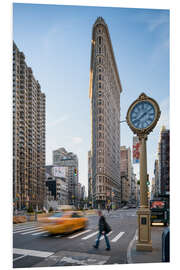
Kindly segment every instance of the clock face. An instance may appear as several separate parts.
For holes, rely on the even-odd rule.
[[[152,124],[155,119],[155,111],[154,107],[150,102],[146,101],[142,101],[138,103],[137,103],[132,110],[130,114],[130,119],[131,123],[135,128],[140,129],[144,129],[148,127]]]

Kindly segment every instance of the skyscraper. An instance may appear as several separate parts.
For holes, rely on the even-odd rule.
[[[159,146],[159,154],[158,152],[159,158],[159,177],[160,191],[160,195],[162,196],[169,195],[170,188],[169,177],[170,177],[169,173],[170,167],[169,168],[170,159],[170,155],[169,157],[170,152],[169,147],[169,129],[167,129],[163,126],[161,130]]]
[[[20,52],[15,43],[13,43],[13,199],[15,208],[20,208],[32,206],[34,208],[37,206],[41,208],[43,207],[44,195],[45,169],[45,129],[46,125],[45,118],[45,103],[46,101],[45,94],[41,92],[41,86],[34,76],[31,68],[27,66],[23,52]]]
[[[120,182],[120,94],[122,90],[121,83],[119,77],[109,32],[106,24],[102,17],[98,17],[93,26],[92,34],[90,74],[90,88],[89,93],[91,105],[91,126],[92,130],[91,141],[92,165],[92,188],[94,207],[104,208],[112,199],[116,208],[120,205],[120,195],[121,191]]]
[[[88,151],[88,199],[90,206],[93,206],[92,195],[92,160],[91,151]]]

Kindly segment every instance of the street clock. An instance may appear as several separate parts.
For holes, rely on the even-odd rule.
[[[159,119],[161,114],[158,103],[153,99],[149,97],[142,93],[130,106],[127,113],[126,119],[127,123],[132,131],[139,137],[140,145],[140,207],[137,212],[138,220],[138,238],[136,242],[136,250],[143,251],[141,250],[152,251],[151,231],[150,226],[150,210],[148,206],[148,196],[147,192],[148,190],[147,185],[150,183],[147,183],[148,174],[147,173],[147,158],[146,143],[148,135],[153,129],[156,125]]]
[[[147,96],[143,93],[142,93],[137,100],[134,101],[129,108],[127,114],[126,119],[129,126],[133,132],[139,136],[145,135],[150,133],[156,125],[161,113],[159,107],[159,106],[155,100]]]

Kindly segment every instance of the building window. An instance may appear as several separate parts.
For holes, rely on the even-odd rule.
[[[102,104],[102,100],[100,98],[98,101],[98,105],[101,105]]]
[[[99,45],[103,44],[102,43],[102,37],[99,37],[98,40]]]
[[[99,88],[101,89],[101,85],[102,86],[100,82],[99,84]]]

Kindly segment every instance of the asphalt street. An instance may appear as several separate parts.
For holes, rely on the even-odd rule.
[[[127,264],[127,253],[128,247],[135,234],[137,227],[137,222],[136,209],[125,209],[127,210],[119,209],[121,210],[111,211],[108,215],[107,211],[103,211],[107,221],[111,225],[112,230],[109,234],[109,238],[111,247],[111,251],[106,251],[106,246],[105,241],[102,237],[98,251],[93,248],[98,234],[98,221],[99,217],[96,215],[88,216],[88,225],[86,229],[67,235],[58,235],[52,236],[41,230],[37,222],[28,222],[26,223],[13,225],[13,268],[34,267],[59,266],[82,265],[115,264]]]

